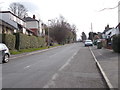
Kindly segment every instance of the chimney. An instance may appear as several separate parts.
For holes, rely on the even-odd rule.
[[[33,17],[34,20],[36,18],[34,14]]]

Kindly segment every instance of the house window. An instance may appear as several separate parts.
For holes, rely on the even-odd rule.
[[[7,26],[6,29],[6,33],[9,34],[9,31]]]
[[[14,18],[12,14],[10,14],[10,20],[13,20],[14,22]]]
[[[42,35],[44,33],[44,29],[42,29]]]
[[[14,15],[10,14],[10,20],[15,21],[13,22],[17,22],[17,19]]]
[[[3,35],[5,32],[5,28],[6,27],[2,26],[2,31]]]

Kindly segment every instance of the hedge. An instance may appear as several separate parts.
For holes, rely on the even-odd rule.
[[[37,40],[38,38],[38,43],[39,47],[41,47],[45,46],[45,44],[46,42],[44,37],[38,37]]]
[[[18,39],[19,39],[19,49],[26,49],[30,48],[30,41],[29,36],[22,34],[18,34],[20,35]]]
[[[9,49],[11,50],[15,49],[15,42],[16,40],[15,35],[7,34],[3,34],[2,38],[2,42],[6,44]]]
[[[16,49],[19,49],[17,50],[22,49],[35,48],[39,48],[45,45],[45,41],[44,38],[41,37],[31,36],[26,35],[19,33],[16,34],[16,40],[17,38],[16,43]]]
[[[15,49],[19,50],[22,49],[35,48],[39,48],[44,46],[45,44],[45,38],[42,37],[30,36],[24,34],[18,33],[13,34],[15,35],[7,34],[0,34],[0,39],[3,39],[1,41],[7,45],[10,50],[14,50]]]
[[[38,48],[40,45],[39,46],[37,37],[33,36],[31,36],[29,37],[30,41],[30,48]]]
[[[113,35],[112,46],[112,47],[115,52],[119,52],[120,54],[120,35],[115,35],[114,37]]]

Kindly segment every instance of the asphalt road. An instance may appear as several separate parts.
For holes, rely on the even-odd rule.
[[[2,87],[5,88],[106,88],[106,86],[103,79],[99,72],[99,71],[96,66],[95,62],[92,56],[88,47],[83,47],[85,46],[81,43],[77,43],[73,44],[65,45],[64,46],[53,49],[40,53],[32,55],[22,57],[11,60],[10,62],[2,65]]]

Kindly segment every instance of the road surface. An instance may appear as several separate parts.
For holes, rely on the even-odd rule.
[[[73,43],[75,44],[70,44],[43,52],[32,55],[26,56],[20,58],[16,58],[12,60],[8,63],[2,65],[2,87],[5,88],[106,88],[106,85],[98,69],[91,53],[88,47],[83,47],[85,46],[81,43]]]

